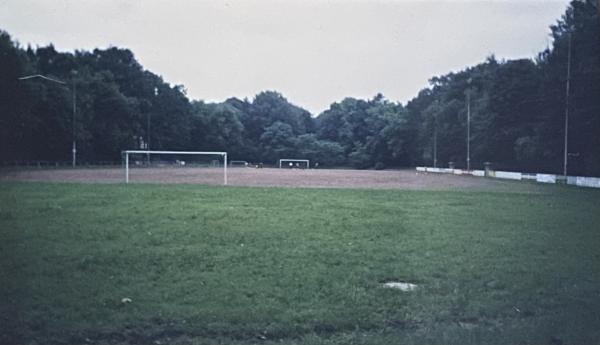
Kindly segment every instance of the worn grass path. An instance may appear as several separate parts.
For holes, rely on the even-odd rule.
[[[539,194],[444,191],[406,191],[216,187],[181,185],[92,185],[0,182],[0,343],[119,344],[245,344],[266,343],[307,344],[541,344],[562,342],[566,344],[596,344],[600,339],[600,192],[552,185]],[[381,287],[382,281],[401,280],[419,284],[417,291],[407,293]]]

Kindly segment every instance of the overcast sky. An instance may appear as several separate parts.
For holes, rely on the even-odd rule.
[[[429,78],[479,63],[492,53],[499,59],[531,58],[551,44],[548,27],[559,19],[568,4],[567,0],[462,1],[377,1],[307,0],[277,1],[239,0],[217,1],[181,0],[177,1],[141,0],[0,0],[0,27],[23,45],[41,46],[53,43],[58,51],[88,50],[113,46],[131,49],[143,67],[161,76],[169,83],[185,85],[189,98],[220,102],[232,96],[250,98],[262,90],[277,90],[292,102],[307,109],[316,115],[344,97],[372,98],[378,91],[391,100],[405,103],[427,86]]]

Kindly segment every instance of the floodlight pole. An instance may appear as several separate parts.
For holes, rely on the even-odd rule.
[[[470,166],[470,112],[471,112],[470,108],[471,98],[470,100],[471,92],[470,85],[472,81],[470,77],[467,81],[467,87],[466,92],[467,102],[467,156],[466,160],[467,166],[467,171],[471,171]]]
[[[570,90],[571,58],[571,40],[572,34],[569,30],[568,37],[568,45],[567,68],[566,90],[565,111],[564,136],[564,151],[563,174],[565,179],[567,178],[568,156],[568,136],[569,114],[569,94]]]
[[[434,140],[433,155],[433,165],[435,169],[437,166],[437,120],[434,129],[434,135],[433,142]]]
[[[130,183],[129,182],[129,156],[128,152],[125,152],[125,168],[126,180],[126,184]]]
[[[436,98],[435,102],[436,108],[435,107],[434,120],[434,126],[433,147],[433,167],[437,169],[437,120],[438,114],[437,110],[439,109],[438,106],[439,101]]]
[[[470,92],[471,91],[467,92],[467,171],[470,171],[470,120]]]
[[[150,127],[150,118],[151,120],[150,112],[148,112],[147,115],[147,134],[146,132],[147,137],[146,150],[150,151],[151,150],[150,143],[151,136]],[[155,100],[156,102],[156,98],[158,95],[158,88],[156,87],[154,87],[154,92]],[[147,163],[149,167],[150,165],[150,153],[148,153],[147,156]]]
[[[147,134],[146,149],[149,150],[150,150],[150,115],[148,112],[147,117]],[[150,155],[151,154],[147,153],[147,161],[148,167],[150,164]]]
[[[224,185],[227,185],[227,153],[224,153]]]
[[[77,153],[76,144],[76,129],[75,125],[76,117],[76,86],[74,78],[73,81],[73,89],[72,108],[73,112],[72,127],[73,127],[72,132],[72,167],[76,167],[76,151]]]
[[[76,127],[75,123],[76,119],[76,86],[75,81],[73,78],[72,99],[72,112],[73,116],[72,121],[72,166],[75,167],[76,165]],[[60,84],[67,85],[67,83],[63,81],[50,77],[45,76],[40,74],[25,76],[18,78],[18,80],[26,80],[31,79],[38,78],[46,80]]]

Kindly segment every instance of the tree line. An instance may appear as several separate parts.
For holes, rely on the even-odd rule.
[[[357,168],[405,167],[418,165],[445,166],[451,161],[459,167],[466,167],[468,130],[471,168],[482,168],[483,162],[491,162],[496,168],[529,171],[561,173],[563,169],[565,121],[568,111],[568,162],[570,174],[600,176],[600,37],[597,2],[593,0],[574,0],[551,30],[554,44],[533,59],[498,60],[492,55],[476,66],[429,79],[431,84],[406,104],[388,101],[381,93],[368,100],[347,98],[335,103],[316,117],[275,91],[262,91],[251,100],[231,98],[221,103],[210,103],[188,99],[182,85],[171,85],[139,64],[130,50],[114,47],[90,51],[58,52],[52,45],[36,48],[22,47],[4,31],[0,31],[0,162],[31,161],[69,161],[72,141],[77,141],[78,162],[118,161],[122,150],[149,146],[152,150],[204,150],[227,151],[232,159],[271,163],[280,158],[305,158],[324,166],[351,166]],[[43,74],[65,82],[61,84],[39,78],[19,80],[22,76]],[[73,96],[77,110],[73,117]],[[470,116],[470,125],[467,129],[467,112]]]

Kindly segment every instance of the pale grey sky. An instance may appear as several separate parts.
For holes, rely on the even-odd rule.
[[[556,22],[565,11],[569,0],[457,1],[390,1],[294,0],[286,1],[230,0],[224,1],[168,0],[0,0],[0,27],[23,45],[41,46],[53,43],[58,51],[88,50],[116,46],[131,49],[141,64],[170,83],[185,85],[189,98],[220,102],[231,96],[251,98],[263,89],[280,91],[291,102],[307,109],[316,115],[344,97],[370,98],[380,91],[390,100],[406,103],[428,84],[428,79],[434,76],[460,70],[482,61],[492,53],[499,59],[532,58],[550,43],[548,27]]]

